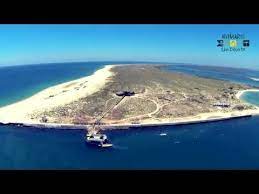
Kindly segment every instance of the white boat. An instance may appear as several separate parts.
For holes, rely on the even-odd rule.
[[[106,135],[104,134],[87,134],[86,138],[86,142],[90,144],[96,145],[100,147],[112,147],[112,144],[110,144]]]
[[[160,133],[160,136],[166,136],[168,134],[166,133]]]

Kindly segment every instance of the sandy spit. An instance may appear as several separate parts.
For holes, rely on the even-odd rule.
[[[98,70],[94,74],[79,79],[56,85],[48,88],[28,98],[10,105],[0,108],[0,122],[5,123],[38,123],[39,121],[32,120],[30,114],[37,112],[48,110],[63,105],[68,104],[81,98],[92,94],[102,89],[114,74],[111,70],[115,65],[108,65],[103,68]]]

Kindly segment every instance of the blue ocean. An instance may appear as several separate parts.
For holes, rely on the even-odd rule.
[[[251,117],[232,120],[198,124],[172,126],[137,128],[127,130],[107,131],[107,135],[114,145],[112,149],[98,149],[85,144],[84,139],[85,132],[80,130],[66,130],[48,129],[22,128],[11,126],[0,126],[0,169],[259,169],[259,117]],[[0,107],[7,105],[30,96],[50,86],[89,75],[106,64],[127,63],[132,62],[93,62],[28,65],[5,67],[0,67]],[[178,64],[173,64],[162,68],[166,71],[173,71],[211,78],[227,80],[234,82],[247,84],[258,88],[259,82],[254,78],[259,78],[259,70],[238,69],[225,67],[218,67]],[[243,99],[250,103],[259,105],[259,94],[255,92],[244,93]],[[166,136],[160,136],[160,133],[166,133]]]

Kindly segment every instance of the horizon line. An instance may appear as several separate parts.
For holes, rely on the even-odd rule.
[[[237,67],[232,65],[228,65],[216,64],[218,65],[212,64],[201,64],[186,62],[178,62],[160,61],[153,61],[135,60],[137,61],[131,60],[89,60],[85,61],[83,60],[78,61],[74,60],[76,61],[68,61],[48,62],[31,63],[21,64],[23,63],[17,64],[10,65],[12,64],[5,65],[1,64],[0,63],[0,68],[5,67],[11,67],[35,65],[40,65],[55,64],[74,63],[80,63],[99,62],[103,62],[107,63],[108,62],[112,62],[133,63],[160,63],[181,65],[192,65],[201,66],[222,67],[231,68],[242,69],[255,70],[259,70],[259,67]]]

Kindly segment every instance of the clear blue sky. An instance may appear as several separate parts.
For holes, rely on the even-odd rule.
[[[79,61],[125,60],[138,61],[157,61],[178,62],[211,65],[224,65],[242,67],[259,68],[259,25],[0,25],[0,66],[9,65],[54,62]],[[251,45],[246,52],[230,53],[231,52],[223,53],[216,46],[216,40],[220,38],[222,33],[244,33],[247,38],[251,40]]]

